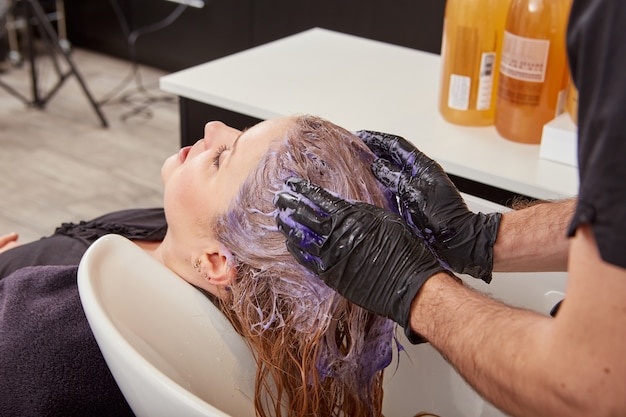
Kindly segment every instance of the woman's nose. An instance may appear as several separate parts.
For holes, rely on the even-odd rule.
[[[218,121],[211,121],[206,123],[204,127],[204,136],[202,139],[205,151],[213,147],[222,145],[224,138],[224,131],[227,126],[223,123]]]
[[[240,131],[225,124],[219,121],[212,121],[205,124],[204,131],[204,137],[205,147],[208,148],[217,144],[218,146],[223,145],[230,146],[240,133]]]
[[[210,139],[218,137],[227,127],[225,124],[219,121],[211,121],[206,123],[204,129],[204,139]]]

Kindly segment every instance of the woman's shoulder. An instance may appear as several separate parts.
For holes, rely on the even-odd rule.
[[[141,208],[139,209],[130,209],[117,211],[109,213],[88,221],[82,221],[78,223],[63,223],[54,233],[77,238],[82,238],[90,244],[98,238],[106,234],[112,233],[121,235],[129,239],[152,240],[163,240],[167,226],[163,208]]]
[[[84,223],[101,222],[118,223],[148,227],[156,225],[161,225],[165,223],[165,217],[163,208],[135,208],[116,211],[105,214]]]

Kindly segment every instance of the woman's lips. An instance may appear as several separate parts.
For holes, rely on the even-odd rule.
[[[179,155],[179,159],[181,163],[185,162],[190,150],[191,150],[191,146],[188,146],[181,148],[178,154]]]

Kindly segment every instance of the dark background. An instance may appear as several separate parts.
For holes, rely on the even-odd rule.
[[[319,27],[435,53],[440,52],[445,0],[206,0],[203,9],[189,7],[170,25],[162,29],[139,36],[135,44],[137,62],[168,71],[175,71],[205,62],[315,27]],[[66,17],[69,40],[73,45],[90,49],[127,59],[131,58],[127,42],[129,32],[140,30],[162,21],[177,8],[178,4],[162,0],[65,0]]]
[[[315,27],[319,27],[434,53],[440,54],[445,6],[445,0],[205,0],[205,7],[201,9],[188,7],[175,22],[164,28],[138,37],[135,46],[136,56],[130,56],[127,39],[129,32],[142,30],[166,19],[179,5],[163,0],[65,0],[68,36],[72,44],[173,72],[228,55]],[[181,98],[181,146],[194,143],[202,132],[202,128],[207,120],[219,120],[240,129],[256,124],[258,119],[187,99]],[[460,190],[507,206],[518,196],[510,192],[458,177],[450,176]],[[126,22],[126,28],[119,22]]]

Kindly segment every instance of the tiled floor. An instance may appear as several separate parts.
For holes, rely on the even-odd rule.
[[[0,87],[0,234],[16,231],[21,235],[20,241],[27,242],[49,234],[62,222],[89,219],[104,213],[123,208],[160,206],[162,197],[160,169],[163,160],[179,149],[179,118],[176,98],[158,91],[158,78],[163,72],[150,68],[140,68],[141,84],[133,81],[112,101],[101,108],[110,126],[104,129],[75,77],[68,78],[43,110],[30,107]],[[127,62],[76,48],[72,53],[73,60],[94,98],[99,101],[116,88],[131,72],[131,65]],[[148,105],[151,116],[140,114],[121,120],[135,107],[120,102],[119,97],[135,90],[137,85],[144,85],[151,96],[160,98]],[[0,74],[0,80],[30,98],[30,67],[26,64]],[[48,58],[42,57],[40,61],[41,74],[38,78],[45,88],[54,84],[56,78]],[[146,94],[134,94],[134,100],[146,100]]]

